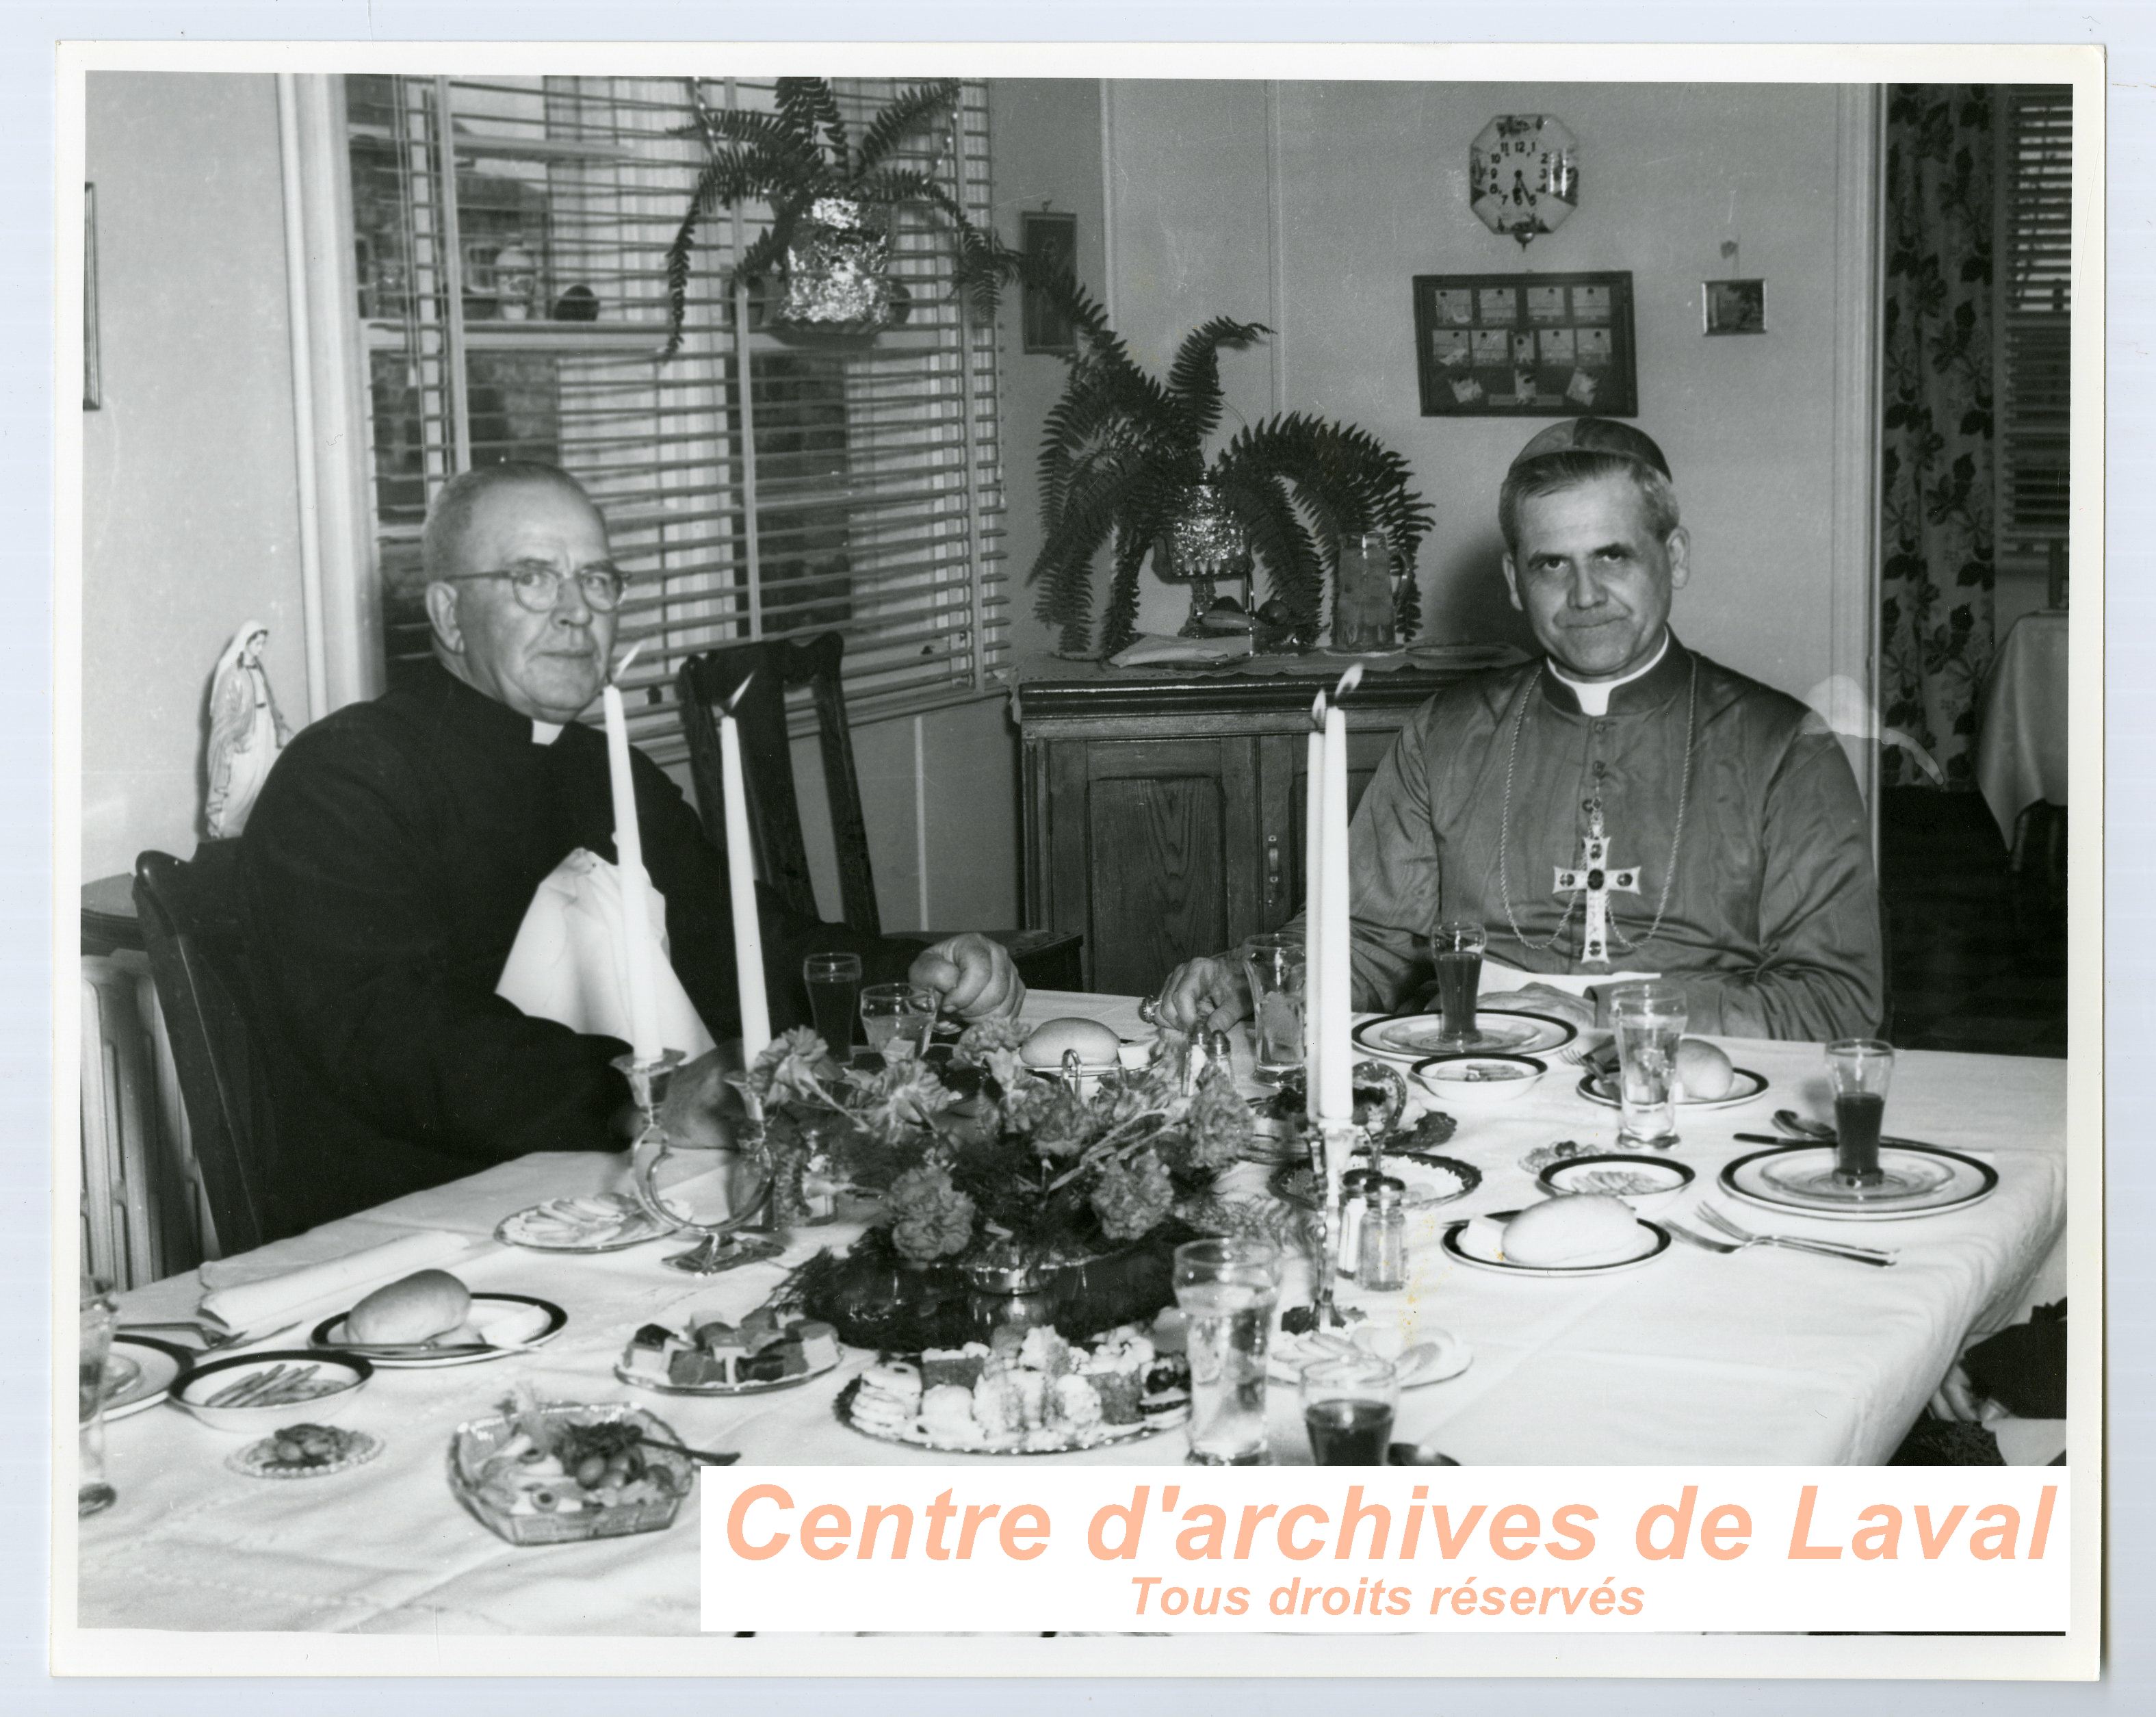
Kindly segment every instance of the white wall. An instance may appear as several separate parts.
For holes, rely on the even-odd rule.
[[[307,707],[299,571],[297,493],[275,83],[270,75],[91,73],[87,82],[87,175],[96,187],[103,409],[84,413],[84,880],[126,871],[146,847],[190,854],[198,838],[208,678],[228,635],[249,619],[270,625],[269,671],[287,720],[303,724]]]
[[[1832,86],[1708,86],[1237,83],[1204,85],[1132,80],[1108,86],[1110,242],[1116,323],[1142,360],[1163,366],[1186,331],[1215,313],[1271,323],[1269,347],[1224,358],[1229,429],[1276,408],[1319,412],[1358,423],[1404,454],[1438,518],[1421,556],[1426,635],[1438,640],[1523,636],[1501,583],[1495,495],[1509,458],[1547,419],[1421,418],[1415,378],[1410,280],[1417,273],[1632,271],[1640,409],[1635,419],[1669,455],[1693,545],[1694,583],[1677,599],[1673,619],[1686,640],[1733,666],[1800,695],[1829,673],[1834,437],[1836,91]],[[1491,116],[1510,111],[1555,113],[1580,140],[1583,202],[1563,227],[1522,250],[1482,227],[1465,198],[1469,141]],[[1767,335],[1709,339],[1700,332],[1700,281],[1732,272],[1718,252],[1725,239],[1739,242],[1741,273],[1766,279]],[[1177,612],[1178,599],[1148,578],[1148,625]]]

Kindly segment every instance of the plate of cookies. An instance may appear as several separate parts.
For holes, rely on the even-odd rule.
[[[991,1342],[883,1358],[840,1391],[834,1407],[841,1421],[870,1437],[939,1451],[995,1455],[1051,1455],[1137,1440],[1185,1422],[1189,1406],[1189,1371],[1184,1355],[1163,1352],[1135,1324],[1113,1329],[1091,1343],[1070,1343],[1050,1327],[998,1328]]]
[[[657,1324],[643,1325],[634,1334],[613,1371],[621,1380],[665,1394],[720,1396],[760,1394],[793,1387],[836,1368],[843,1354],[836,1330],[829,1324],[778,1314],[761,1308],[734,1324],[709,1319],[695,1322],[680,1332]]]

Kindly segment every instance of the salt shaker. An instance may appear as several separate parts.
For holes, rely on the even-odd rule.
[[[1366,1216],[1368,1189],[1373,1181],[1383,1178],[1377,1170],[1365,1167],[1347,1170],[1341,1177],[1340,1242],[1337,1251],[1337,1273],[1344,1278],[1357,1278],[1360,1258],[1361,1233]]]
[[[1367,1207],[1359,1223],[1357,1279],[1360,1286],[1370,1292],[1394,1292],[1406,1287],[1404,1182],[1393,1176],[1376,1175],[1367,1188]]]

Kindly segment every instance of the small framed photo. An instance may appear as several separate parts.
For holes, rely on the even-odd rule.
[[[1020,217],[1020,248],[1041,278],[1075,270],[1076,217],[1073,213],[1022,212]],[[1070,355],[1076,350],[1075,330],[1060,306],[1048,293],[1029,281],[1024,291],[1021,310],[1022,349],[1028,353]]]
[[[1764,333],[1763,279],[1710,280],[1702,283],[1703,332],[1709,335],[1760,334]]]

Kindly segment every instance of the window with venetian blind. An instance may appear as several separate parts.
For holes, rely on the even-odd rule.
[[[644,642],[626,678],[639,742],[664,760],[682,753],[673,676],[686,655],[743,640],[843,632],[850,708],[858,717],[896,713],[978,694],[1009,650],[993,334],[951,290],[952,246],[925,213],[902,209],[894,223],[895,271],[911,295],[906,321],[870,341],[788,341],[762,328],[761,295],[730,267],[768,223],[762,204],[719,213],[701,225],[684,347],[667,361],[664,259],[703,158],[684,80],[598,77],[454,79],[352,75],[346,82],[360,296],[369,368],[372,486],[390,682],[428,652],[418,581],[419,531],[430,499],[454,473],[508,459],[555,462],[581,479],[608,515],[616,559],[630,578],[620,637]],[[978,224],[988,222],[986,96],[968,83],[952,126],[915,139],[904,164],[932,167]],[[712,79],[701,86],[708,105],[770,109],[771,84]],[[837,81],[847,119],[858,122],[897,91],[888,80]]]
[[[2052,544],[2065,545],[2068,527],[2072,164],[2072,92],[2070,85],[2007,85],[1994,128],[1999,157],[1994,182],[1999,202],[1994,260],[1995,288],[1997,549],[2000,562],[2041,564]]]

